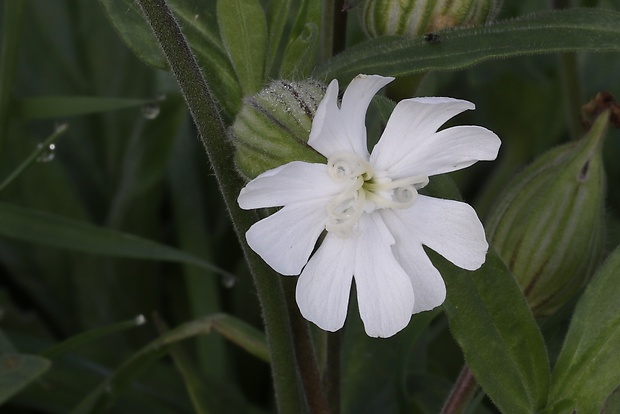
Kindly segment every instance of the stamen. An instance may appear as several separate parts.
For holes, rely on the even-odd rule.
[[[365,192],[355,189],[343,193],[330,202],[327,209],[329,219],[326,225],[326,230],[334,233],[340,237],[347,238],[353,235],[356,224],[364,211],[365,197]]]
[[[342,238],[348,238],[355,234],[356,225],[363,213],[385,208],[400,209],[408,208],[414,204],[418,194],[417,190],[428,184],[428,176],[416,176],[392,180],[386,177],[375,177],[372,166],[369,162],[353,153],[337,153],[328,158],[327,168],[329,176],[335,180],[344,183],[342,192],[331,201],[327,207],[328,220],[326,224],[326,230],[333,233]]]
[[[328,168],[328,174],[333,178],[340,181],[345,180],[356,179],[361,176],[365,176],[362,179],[367,180],[372,177],[372,166],[365,160],[352,153],[338,153],[331,156],[328,160],[327,166]]]

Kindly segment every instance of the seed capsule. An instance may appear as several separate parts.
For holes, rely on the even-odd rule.
[[[600,259],[604,238],[604,206],[605,178],[602,160],[602,145],[609,121],[609,112],[605,111],[597,118],[589,132],[579,141],[569,143],[551,150],[539,157],[509,184],[497,207],[491,214],[487,224],[488,238],[510,269],[522,289],[535,316],[544,317],[553,314],[589,280]]]
[[[449,0],[445,1],[427,0],[365,0],[362,9],[362,26],[369,37],[373,38],[390,35],[417,36],[456,26],[476,26],[484,24],[490,21],[496,16],[501,4],[501,0]]]

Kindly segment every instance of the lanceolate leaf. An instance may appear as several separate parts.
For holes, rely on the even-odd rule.
[[[467,363],[484,390],[502,412],[518,414],[523,413],[533,413],[545,406],[549,384],[549,364],[542,336],[523,297],[519,288],[502,261],[492,250],[488,252],[486,262],[480,270],[472,273],[453,267],[444,260],[434,260],[446,282],[448,294],[444,307],[449,320],[452,333],[462,349]]]
[[[620,342],[620,273],[620,247],[618,247],[595,275],[578,303],[561,352],[554,369],[552,378],[550,403],[556,403],[566,399],[572,399],[577,404],[571,408],[580,414],[596,414],[600,413],[606,399],[620,383],[620,354],[617,347]]]
[[[462,69],[486,60],[513,57],[523,55],[584,50],[601,52],[620,50],[620,12],[611,10],[593,9],[571,9],[560,11],[546,11],[511,20],[501,21],[485,27],[477,28],[456,29],[439,33],[438,41],[430,43],[420,37],[409,39],[405,38],[387,37],[370,40],[349,49],[335,57],[314,72],[314,76],[319,79],[329,79],[337,78],[342,81],[348,81],[359,73],[401,76],[433,70],[451,70]]]
[[[233,69],[216,30],[217,26],[214,11],[201,1],[197,0],[169,0],[168,4],[173,12],[198,60],[210,87],[219,104],[223,107],[228,118],[233,117],[241,100],[241,91]],[[132,0],[101,0],[108,15],[123,40],[134,52],[141,59],[147,63],[161,69],[167,68],[166,60],[155,38],[138,5]]]
[[[175,261],[190,264],[223,274],[228,273],[197,257],[171,247],[132,235],[55,215],[49,213],[16,206],[0,202],[0,235],[8,237],[77,251],[111,256],[137,258],[151,260],[164,260]]]
[[[258,0],[218,0],[217,5],[217,13],[218,23],[223,41],[236,73],[244,95],[251,95],[259,91],[264,81],[264,72],[267,48],[267,24],[264,12]]]
[[[482,388],[502,412],[514,414],[539,412],[546,404],[549,386],[549,363],[543,337],[516,282],[501,259],[491,248],[487,254],[485,263],[478,271],[470,272],[456,267],[429,250],[435,264],[444,278],[447,288],[447,298],[443,306],[449,320],[451,332],[463,351],[466,361]],[[434,196],[457,199],[459,195],[451,178],[444,176],[433,176],[427,190]]]
[[[0,357],[0,404],[2,404],[15,394],[42,375],[51,366],[50,361],[42,357],[32,355],[14,354],[5,354]]]
[[[103,97],[86,96],[41,96],[43,97],[28,98],[17,101],[15,111],[20,118],[27,120],[65,117],[83,115],[87,114],[111,111],[148,105],[156,104],[157,100],[138,99]]]
[[[149,366],[155,361],[168,353],[170,346],[187,339],[200,335],[208,334],[215,330],[253,355],[265,361],[269,361],[269,354],[263,333],[250,325],[229,315],[221,314],[216,314],[185,323],[167,332],[132,356],[107,379],[81,401],[79,405],[73,410],[71,414],[81,414],[102,412],[119,397],[132,382],[136,378]]]

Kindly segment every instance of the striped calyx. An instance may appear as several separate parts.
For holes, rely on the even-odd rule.
[[[362,26],[369,37],[373,38],[390,35],[398,35],[414,37],[452,27],[463,26],[469,27],[482,25],[490,21],[496,16],[501,4],[501,0],[364,0],[362,11]]]
[[[236,148],[235,157],[236,166],[242,175],[249,180],[254,178],[261,173],[293,161],[300,161],[326,163],[326,159],[307,144],[315,112],[325,93],[326,86],[317,81],[309,79],[295,82],[281,80],[275,81],[255,95],[246,98],[229,132]]]
[[[486,226],[488,239],[514,275],[536,317],[550,316],[575,295],[589,279],[599,263],[604,241],[604,208],[605,178],[602,159],[602,147],[609,120],[609,112],[600,115],[584,138],[552,149],[538,158],[510,182],[495,209],[491,214]]]

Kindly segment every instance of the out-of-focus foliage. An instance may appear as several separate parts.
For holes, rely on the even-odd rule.
[[[11,175],[62,122],[69,129],[0,191],[0,411],[20,413],[180,413],[275,412],[273,390],[257,298],[215,180],[173,76],[137,4],[134,0],[4,0],[0,6],[0,182]],[[430,191],[449,198],[463,197],[474,205],[484,222],[511,177],[550,147],[584,135],[579,126],[579,107],[603,89],[620,96],[620,0],[573,1],[573,6],[596,6],[593,10],[548,11],[548,2],[505,0],[496,24],[481,28],[462,28],[440,33],[436,40],[385,38],[364,40],[356,7],[347,16],[345,51],[327,60],[326,20],[330,15],[317,0],[167,0],[197,58],[227,126],[232,124],[245,96],[259,92],[271,79],[338,78],[344,83],[361,71],[387,75],[415,75],[415,95],[453,96],[475,102],[477,110],[459,116],[459,123],[482,125],[499,134],[503,144],[498,160],[452,174],[450,179],[431,182]],[[609,130],[603,151],[607,183],[604,257],[615,251],[584,291],[547,320],[534,320],[505,265],[492,251],[479,273],[461,272],[437,258],[449,289],[445,308],[414,316],[409,327],[390,340],[366,338],[354,310],[349,317],[340,341],[340,405],[342,413],[438,413],[464,362],[470,365],[482,388],[469,404],[470,413],[532,413],[597,412],[606,404],[610,413],[618,406],[619,358],[615,351],[619,279],[617,247],[620,241],[620,132]],[[369,133],[375,137],[394,103],[384,98],[375,102],[368,118]],[[322,371],[330,358],[324,333],[310,327]],[[134,324],[136,315],[144,315],[147,324]]]

